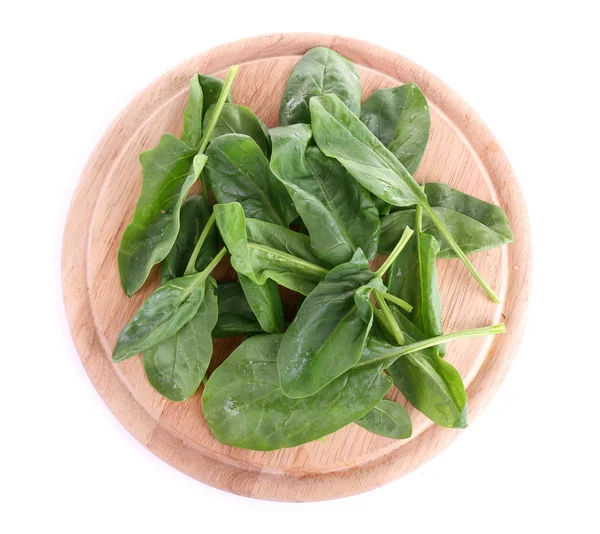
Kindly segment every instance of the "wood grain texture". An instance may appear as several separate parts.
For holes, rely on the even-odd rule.
[[[492,338],[457,341],[449,345],[447,359],[458,368],[467,386],[470,422],[484,409],[503,379],[516,352],[525,324],[531,273],[530,233],[524,200],[507,158],[486,126],[461,98],[426,70],[395,53],[361,41],[341,37],[311,34],[266,35],[224,45],[194,57],[165,74],[139,94],[112,124],[89,159],[73,198],[64,235],[62,269],[64,302],[73,339],[85,369],[97,391],[120,422],[151,451],[181,471],[216,487],[245,496],[284,501],[312,501],[341,497],[369,490],[402,476],[445,449],[462,431],[438,428],[409,406],[414,430],[410,440],[397,441],[376,436],[353,424],[318,442],[274,452],[256,452],[228,447],[214,440],[203,419],[200,392],[184,404],[167,401],[149,386],[139,356],[114,365],[110,358],[118,333],[158,282],[156,269],[143,289],[129,300],[120,289],[116,258],[121,235],[130,220],[141,185],[140,152],[154,147],[164,131],[180,135],[189,78],[197,72],[224,77],[230,64],[240,64],[240,71],[232,93],[235,102],[251,107],[269,127],[276,125],[279,104],[289,72],[300,56],[314,46],[328,46],[354,61],[361,75],[364,99],[376,89],[415,81],[430,101],[432,122],[430,142],[416,178],[420,181],[440,181],[505,208],[516,239],[510,246],[470,256],[476,268],[502,298],[503,304],[494,306],[458,260],[439,260],[438,272],[443,304],[445,332],[505,321],[509,334]],[[240,342],[240,338],[215,340],[215,356],[223,360]],[[223,261],[216,278],[232,279],[232,268]],[[404,401],[400,393],[395,390],[389,397]]]

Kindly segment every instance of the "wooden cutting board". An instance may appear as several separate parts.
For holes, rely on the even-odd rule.
[[[159,281],[156,270],[145,287],[129,300],[122,292],[117,269],[117,253],[121,235],[131,218],[141,185],[140,152],[154,147],[164,132],[180,135],[189,79],[197,72],[224,78],[230,65],[241,65],[233,90],[234,102],[250,107],[270,127],[277,125],[279,104],[289,72],[300,56],[313,46],[329,46],[354,62],[361,75],[364,98],[377,89],[416,81],[429,100],[432,117],[431,138],[417,177],[418,181],[445,182],[458,189],[501,206],[507,213],[516,238],[513,244],[470,257],[477,269],[498,293],[504,303],[494,306],[458,260],[438,260],[438,277],[441,287],[445,332],[506,322],[508,333],[499,337],[457,341],[448,345],[447,359],[459,370],[467,386],[470,423],[484,409],[502,381],[517,350],[525,324],[531,273],[530,231],[525,203],[509,162],[490,131],[464,101],[436,77],[400,55],[365,42],[342,37],[310,34],[277,34],[257,37],[224,45],[196,56],[166,73],[139,94],[110,127],[90,157],[73,198],[64,234],[62,268],[64,301],[72,336],[84,367],[100,396],[126,429],[155,454],[184,473],[213,486],[245,496],[282,501],[315,501],[347,496],[378,487],[414,469],[447,447],[462,431],[439,428],[409,406],[414,429],[411,439],[398,441],[374,435],[352,424],[320,441],[276,452],[256,452],[228,447],[214,440],[202,416],[201,389],[191,400],[181,403],[169,402],[153,390],[146,379],[139,355],[119,364],[111,363],[111,353],[119,332]],[[241,342],[240,338],[215,341],[215,357],[223,359]],[[216,278],[232,278],[231,267],[222,263]],[[396,389],[389,397],[404,401]]]

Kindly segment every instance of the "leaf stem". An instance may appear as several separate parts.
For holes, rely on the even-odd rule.
[[[353,368],[361,367],[378,362],[383,362],[386,369],[395,362],[399,357],[416,352],[444,343],[460,339],[500,334],[505,333],[506,329],[504,323],[479,328],[464,330],[438,336],[406,345],[401,347],[391,347],[385,350],[385,355],[381,356],[361,362],[353,366]]]
[[[387,293],[383,293],[383,298],[405,310],[409,313],[413,311],[413,306],[412,306],[407,302],[391,294],[386,292]]]
[[[437,216],[431,207],[426,202],[422,206],[441,233],[448,242],[453,250],[462,261],[473,276],[494,303],[500,303],[501,301],[493,290],[481,276],[454,239],[451,234]]]
[[[218,264],[225,255],[227,251],[226,247],[223,247],[217,254],[204,270],[201,272],[207,274],[207,277]]]
[[[229,94],[234,80],[239,70],[239,65],[235,65],[230,68],[222,90],[216,103],[214,111],[208,124],[207,128],[203,134],[199,147],[199,153],[204,153],[210,141],[212,134],[220,116],[222,110]]]
[[[239,70],[239,65],[235,65],[230,68],[223,87],[215,106],[214,112],[201,139],[199,147],[199,153],[203,154],[208,146],[211,137],[230,92],[234,80]],[[203,171],[200,177],[202,191],[202,195],[210,206],[209,189],[208,181],[205,173]]]
[[[411,228],[407,226],[402,234],[401,238],[388,257],[378,270],[375,273],[376,276],[382,277],[385,273],[390,267],[396,258],[400,253],[406,245],[408,241],[414,232]]]
[[[255,243],[248,243],[248,248],[254,249],[270,255],[270,259],[280,263],[293,263],[302,268],[305,272],[312,273],[322,278],[324,278],[329,272],[329,270],[315,264],[292,255],[270,247],[268,246]]]
[[[385,320],[388,325],[388,328],[395,340],[398,345],[403,345],[405,341],[404,336],[392,314],[382,294],[378,290],[374,290],[373,293]]]
[[[215,214],[213,213],[209,218],[204,227],[196,243],[189,260],[185,270],[184,275],[192,274],[196,272],[195,266],[196,260],[205,241],[212,227],[215,223]]]

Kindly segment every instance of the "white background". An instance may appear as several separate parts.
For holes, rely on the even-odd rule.
[[[377,532],[599,532],[598,506],[599,346],[598,248],[600,43],[593,1],[412,2],[371,0],[358,10],[349,2],[281,0],[277,2],[190,1],[3,2],[0,11],[0,179],[1,321],[0,532],[189,532],[213,530],[220,532]],[[434,72],[462,95],[485,120],[506,151],[516,171],[528,203],[534,239],[535,273],[529,326],[519,354],[503,386],[485,413],[446,452],[405,478],[365,494],[336,501],[301,505],[263,502],[226,494],[188,478],[149,453],[118,424],[90,385],[73,347],[63,312],[60,284],[60,248],[67,208],[86,159],[115,116],[149,82],[189,56],[225,42],[263,33],[287,31],[336,33],[368,40],[399,52]]]

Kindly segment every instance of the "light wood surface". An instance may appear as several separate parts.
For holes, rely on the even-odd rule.
[[[158,395],[147,382],[139,355],[117,365],[109,359],[119,332],[158,282],[156,269],[143,289],[129,300],[120,288],[116,258],[121,235],[131,218],[141,185],[140,152],[154,147],[164,132],[180,135],[189,78],[197,72],[224,77],[230,65],[241,65],[233,90],[234,102],[250,106],[269,127],[276,126],[279,104],[289,72],[300,56],[314,46],[328,46],[354,61],[361,75],[364,98],[377,89],[416,81],[431,104],[432,124],[430,141],[416,180],[439,181],[504,207],[515,235],[514,244],[470,256],[475,266],[504,301],[500,306],[490,302],[459,260],[438,260],[438,274],[442,296],[445,332],[505,321],[509,333],[501,336],[449,343],[447,359],[459,370],[467,386],[470,423],[483,410],[502,381],[517,350],[525,324],[531,272],[530,234],[526,207],[509,162],[487,127],[460,97],[430,73],[394,52],[355,39],[313,34],[272,34],[227,44],[196,56],[168,72],[140,93],[109,128],[88,161],[73,198],[64,235],[62,269],[64,301],[72,336],[87,374],[105,403],[127,430],[156,455],[183,472],[210,485],[245,496],[282,501],[315,501],[347,496],[378,487],[414,469],[447,447],[462,431],[438,428],[408,405],[415,431],[409,440],[396,441],[371,434],[353,424],[319,441],[297,447],[268,453],[231,448],[216,441],[207,428],[201,410],[201,390],[186,403],[173,403]],[[224,359],[242,339],[215,340],[215,358]],[[224,263],[219,268],[217,279],[232,278],[232,268]],[[389,397],[404,400],[396,389]]]

